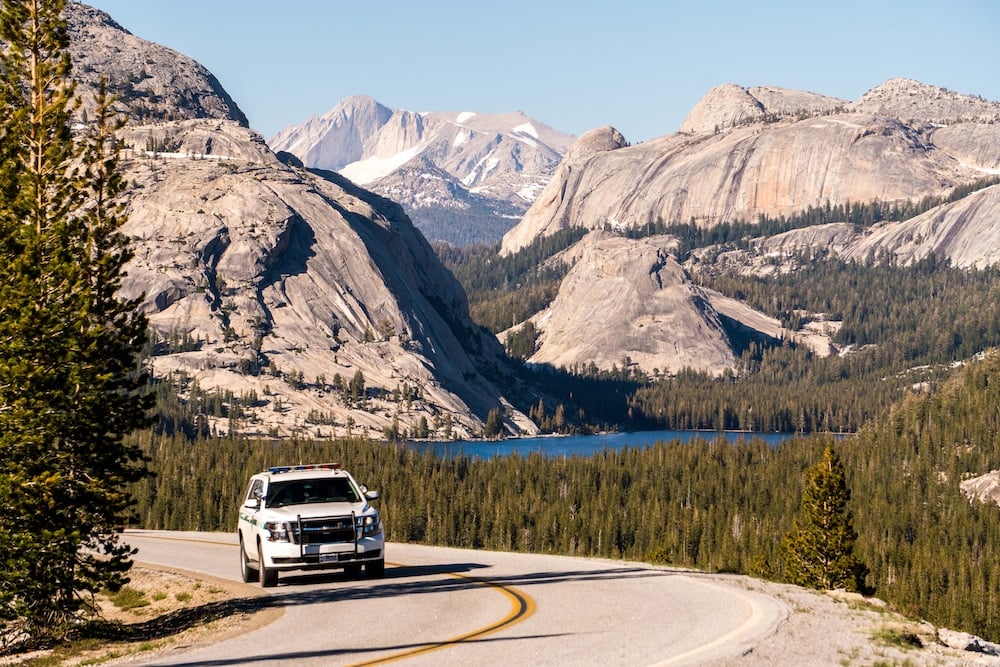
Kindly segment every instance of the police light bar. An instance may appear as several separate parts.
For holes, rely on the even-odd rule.
[[[340,463],[322,463],[320,464],[306,464],[291,466],[275,466],[267,468],[267,472],[271,474],[279,474],[289,472],[316,470],[338,470],[342,467]]]

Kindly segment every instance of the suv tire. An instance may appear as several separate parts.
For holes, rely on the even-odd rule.
[[[240,569],[242,581],[245,583],[257,582],[259,578],[259,573],[257,569],[250,566],[249,563],[249,558],[246,552],[242,535],[241,533],[239,539],[240,561]]]
[[[266,567],[263,554],[258,540],[258,558],[260,581],[262,587],[265,588],[276,587],[278,580],[278,570]]]

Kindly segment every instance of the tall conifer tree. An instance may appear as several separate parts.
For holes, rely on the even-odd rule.
[[[115,533],[132,505],[126,486],[147,474],[140,450],[124,444],[123,435],[148,422],[149,398],[141,391],[145,383],[137,359],[145,340],[146,321],[133,302],[115,296],[129,255],[126,238],[118,231],[125,218],[116,200],[123,190],[109,102],[102,84],[94,120],[87,131],[75,137],[71,129],[75,91],[70,79],[69,38],[62,14],[66,0],[4,0],[0,6],[0,36],[5,46],[0,58],[3,75],[0,108],[0,297],[0,517],[0,619],[34,638],[56,635],[70,624],[88,595],[105,587],[120,587],[130,564],[130,550]]]
[[[868,569],[853,553],[858,536],[853,527],[853,518],[847,507],[850,496],[842,463],[830,445],[825,448],[823,460],[807,469],[801,504],[801,517],[794,522],[792,530],[785,536],[782,546],[785,578],[791,583],[817,589],[846,589],[852,591],[864,591]]]

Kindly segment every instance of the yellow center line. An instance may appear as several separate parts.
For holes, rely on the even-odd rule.
[[[444,573],[448,576],[464,580],[497,590],[511,602],[511,608],[506,616],[489,625],[452,638],[430,643],[424,646],[403,651],[369,661],[354,663],[348,667],[364,667],[397,661],[414,656],[444,649],[459,644],[487,636],[514,625],[530,617],[536,611],[536,604],[530,596],[515,587],[478,577],[472,577],[456,573]],[[192,542],[232,547],[239,547],[235,544],[216,540],[137,534],[139,538]],[[405,564],[395,563],[386,563],[394,567],[405,567]]]
[[[490,625],[455,637],[369,661],[354,663],[348,667],[366,667],[372,665],[389,663],[418,655],[432,652],[493,634],[522,621],[531,616],[536,608],[534,600],[525,593],[517,588],[485,579],[454,573],[445,573],[449,576],[470,581],[474,583],[496,589],[509,599],[512,605],[509,613],[503,618]]]

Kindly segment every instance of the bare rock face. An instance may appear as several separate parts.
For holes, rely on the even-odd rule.
[[[807,92],[768,87],[744,88],[734,84],[724,84],[713,89],[700,100],[681,124],[679,132],[700,134],[717,132],[722,129],[758,122],[767,119],[802,114],[811,116],[843,107],[847,102],[838,99]]]
[[[980,119],[1000,112],[1000,104],[957,94],[942,95],[923,116],[937,118],[934,125],[925,119],[914,125],[887,112],[903,115],[904,100],[913,99],[910,88],[886,84],[847,108],[842,101],[806,93],[724,86],[710,92],[686,121],[682,133],[577,159],[570,153],[545,192],[503,240],[503,253],[515,252],[537,238],[570,226],[590,228],[635,226],[658,220],[670,223],[695,223],[708,227],[724,221],[751,221],[760,216],[792,215],[811,207],[873,201],[894,202],[946,194],[955,186],[970,183],[996,170],[996,127]],[[942,115],[952,124],[942,128]],[[905,117],[921,116],[911,111]]]
[[[939,148],[955,158],[964,166],[970,167],[981,172],[985,175],[1000,174],[1000,123],[957,123],[930,130],[930,140]]]
[[[1000,505],[1000,470],[995,470],[983,475],[965,480],[960,483],[961,490],[972,500],[978,500],[982,502],[991,502]]]
[[[393,423],[409,431],[422,416],[431,424],[447,415],[452,436],[478,435],[487,412],[505,399],[476,369],[497,363],[501,348],[469,319],[464,292],[398,206],[331,174],[329,180],[279,163],[257,134],[229,121],[204,120],[125,129],[127,178],[132,185],[125,231],[133,240],[134,255],[122,290],[126,297],[145,295],[143,306],[161,343],[152,368],[158,377],[189,377],[205,390],[231,391],[237,397],[254,396],[248,416],[215,426],[260,435],[380,434]],[[341,389],[361,371],[366,393],[349,401]],[[149,137],[174,151],[146,151]],[[515,411],[514,421],[532,428]]]
[[[749,251],[730,251],[713,256],[711,261],[728,270],[748,274],[761,275],[788,270],[790,266],[782,260],[788,258],[793,265],[799,255],[813,256],[828,255],[862,263],[872,257],[890,257],[900,266],[910,265],[932,256],[962,268],[983,268],[1000,264],[1000,230],[996,223],[1000,216],[1000,184],[974,192],[954,202],[943,204],[907,220],[879,223],[865,230],[848,223],[833,223],[796,229],[753,241]],[[697,253],[699,261],[713,254],[710,248]]]
[[[227,121],[208,121],[195,119],[147,125],[127,125],[119,132],[119,136],[128,148],[130,156],[143,156],[149,159],[158,157],[170,158],[185,157],[193,159],[221,159],[273,165],[277,160],[260,135],[253,131],[234,132]]]
[[[891,79],[870,90],[852,104],[852,108],[863,113],[895,118],[910,122],[923,122],[949,124],[967,121],[994,122],[1000,119],[1000,107],[997,103],[908,79]]]
[[[859,237],[855,226],[848,223],[830,223],[791,230],[762,239],[756,244],[759,250],[767,257],[777,255],[789,255],[811,250],[829,250],[833,254],[839,254]]]
[[[369,97],[357,96],[344,99],[330,112],[279,132],[268,141],[275,150],[294,154],[310,167],[333,170],[372,190],[400,201],[425,233],[430,229],[443,230],[457,223],[447,211],[459,208],[472,217],[489,221],[477,226],[484,240],[495,241],[520,217],[548,181],[573,139],[519,113],[491,114],[440,112],[419,113],[390,109]],[[455,204],[441,198],[438,170],[448,175],[453,185]],[[446,232],[431,238],[453,241]],[[425,164],[434,168],[421,170]]]
[[[906,221],[886,223],[875,226],[863,237],[848,245],[840,254],[847,259],[863,260],[870,255],[892,255],[900,265],[912,264],[932,255],[941,259],[949,259],[954,266],[983,268],[1000,263],[1000,203],[1000,185],[978,191],[953,203],[942,205]]]
[[[246,118],[215,78],[191,58],[133,36],[104,13],[73,1],[66,8],[75,78],[83,105],[79,120],[86,122],[100,77],[105,77],[128,123],[120,132],[128,211],[124,232],[131,238],[134,254],[122,283],[122,296],[141,299],[156,345],[151,364],[155,376],[173,381],[185,397],[193,387],[229,395],[231,417],[213,422],[213,430],[254,435],[320,437],[349,434],[381,437],[386,428],[412,432],[424,418],[433,437],[477,436],[490,409],[507,405],[508,430],[534,432],[534,424],[514,410],[478,369],[489,369],[502,378],[501,347],[470,320],[464,292],[398,206],[333,174],[318,175],[295,167],[290,155],[280,161],[260,136],[248,129]],[[373,106],[356,111],[378,117],[382,110]]]
[[[575,224],[576,218],[572,215],[574,206],[581,205],[588,198],[587,183],[581,181],[578,174],[587,173],[586,166],[591,159],[628,146],[624,136],[615,128],[607,126],[582,134],[569,150],[550,181],[538,196],[519,223],[504,235],[501,249],[503,253],[513,252],[530,244],[535,238],[549,235]],[[609,161],[613,161],[613,157],[609,156]]]
[[[711,90],[706,96],[702,98],[681,124],[680,131],[687,133],[705,133],[717,131],[719,128],[732,126],[760,118],[764,115],[764,106],[745,89],[734,84],[725,84]]]
[[[668,237],[652,237],[640,240],[632,240],[598,230],[589,234],[573,249],[577,259],[561,285],[558,296],[548,308],[531,319],[540,331],[538,350],[528,361],[558,367],[588,366],[591,362],[601,369],[633,363],[647,372],[672,373],[687,367],[719,373],[732,366],[734,356],[718,316],[703,293],[689,281],[670,253],[674,240]]]
[[[168,48],[136,37],[116,23],[108,14],[79,2],[67,2],[65,11],[68,27],[74,80],[78,82],[81,101],[81,113],[93,114],[93,97],[101,78],[105,78],[109,92],[118,99],[117,110],[134,122],[149,122],[198,118],[215,118],[232,120],[246,126],[247,118],[215,77],[204,67],[192,59]]]
[[[627,142],[623,135],[616,129],[610,126],[606,126],[587,132],[577,139],[566,154],[566,162],[572,162],[586,159],[597,154],[618,149],[626,146]]]

